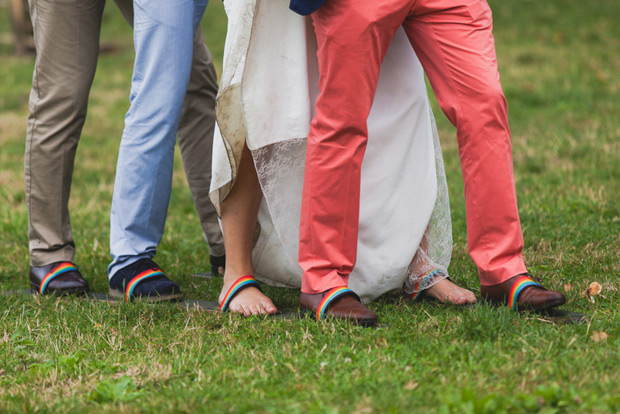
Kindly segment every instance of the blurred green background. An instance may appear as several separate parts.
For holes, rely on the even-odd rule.
[[[620,373],[620,201],[620,2],[614,0],[579,1],[575,0],[492,0],[497,54],[511,122],[517,190],[526,246],[524,254],[531,271],[544,279],[547,286],[566,292],[567,308],[589,314],[590,322],[583,325],[554,325],[544,318],[481,305],[466,311],[424,303],[413,305],[396,295],[389,295],[370,305],[386,326],[373,331],[333,322],[258,320],[184,311],[172,306],[110,306],[56,298],[33,299],[14,295],[0,297],[0,411],[19,412],[414,412],[495,413],[620,412]],[[77,250],[76,261],[96,291],[107,291],[109,212],[116,158],[128,100],[133,55],[131,31],[111,1],[105,11],[101,39],[106,48],[100,59],[78,152],[70,205]],[[28,269],[27,223],[22,174],[28,99],[34,56],[14,54],[7,0],[0,0],[0,290],[26,289]],[[216,300],[222,281],[190,278],[190,273],[209,269],[208,255],[177,151],[170,214],[156,260],[182,287],[187,297]],[[479,294],[476,270],[467,253],[462,182],[454,129],[434,105],[449,181],[455,245],[450,272],[454,280]],[[220,0],[213,0],[203,20],[205,38],[220,72],[227,20]],[[296,292],[265,288],[283,310],[296,308]],[[581,294],[591,282],[599,282],[604,289],[593,303]]]

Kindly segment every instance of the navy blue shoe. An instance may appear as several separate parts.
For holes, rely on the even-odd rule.
[[[168,279],[156,263],[150,259],[144,258],[119,270],[109,281],[110,288],[109,293],[111,297],[129,302],[136,298],[143,299],[152,302],[179,299],[182,294],[179,285],[172,280]]]

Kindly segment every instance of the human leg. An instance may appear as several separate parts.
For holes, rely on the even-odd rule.
[[[30,96],[24,172],[28,218],[31,273],[31,283],[39,284],[62,264],[73,260],[75,249],[68,206],[76,150],[86,115],[88,97],[96,67],[99,44],[99,34],[104,1],[96,0],[64,4],[46,0],[30,0],[29,4],[37,53]],[[49,282],[46,291],[83,291],[89,288],[77,269],[70,271],[66,270]]]
[[[469,252],[478,267],[484,296],[484,286],[495,286],[516,278],[527,271],[522,256],[523,240],[517,205],[507,113],[507,104],[501,88],[492,33],[492,16],[486,0],[463,0],[456,6],[453,1],[441,0],[425,0],[416,3],[405,22],[404,27],[433,87],[442,110],[456,127],[465,189]],[[558,292],[549,292],[546,296],[560,297]]]
[[[114,0],[117,7],[125,19],[128,24],[133,28],[134,18],[133,4],[133,0]]]
[[[485,0],[462,0],[457,8],[453,2],[441,0],[417,2],[411,15],[403,25],[423,65],[443,111],[456,127],[465,189],[469,251],[478,268],[482,284],[496,284],[526,270],[522,257],[523,240],[517,206],[506,104],[499,79],[492,30],[491,12]]]
[[[224,239],[227,254],[224,275],[224,284],[219,298],[221,304],[227,293],[236,281],[242,277],[255,274],[252,264],[252,246],[258,211],[262,197],[262,193],[250,151],[244,146],[236,180],[230,192],[221,205],[221,216]],[[261,314],[272,314],[277,312],[277,308],[273,304],[271,300],[264,295],[256,287],[250,287],[241,291],[232,298],[227,306],[232,312],[245,314],[247,316]]]
[[[361,5],[353,6],[351,1],[328,2],[312,15],[317,39],[320,77],[319,94],[316,104],[316,115],[312,121],[308,139],[301,211],[299,262],[303,270],[302,292],[312,294],[323,292],[338,285],[346,285],[348,277],[355,263],[359,217],[360,171],[367,140],[367,119],[375,92],[381,63],[397,27],[381,20],[373,5]]]
[[[180,120],[178,132],[178,141],[188,182],[194,201],[205,237],[209,246],[213,273],[223,273],[225,258],[225,252],[223,238],[215,209],[209,199],[208,194],[211,177],[211,161],[213,137],[215,122],[215,101],[218,89],[217,78],[211,54],[203,41],[202,30],[198,25],[193,38],[193,50],[191,72]],[[133,0],[115,0],[119,9],[129,24],[133,25]]]
[[[301,211],[299,261],[303,271],[300,302],[303,307],[317,311],[317,318],[324,314],[321,308],[330,304],[329,313],[334,316],[349,319],[365,325],[375,323],[376,316],[358,302],[355,296],[343,290],[355,263],[358,235],[361,167],[368,137],[367,120],[375,93],[381,64],[393,37],[405,14],[403,8],[378,7],[373,3],[364,3],[353,1],[328,2],[312,15],[317,40],[320,81],[315,114],[308,137]]]
[[[203,230],[209,246],[213,273],[223,273],[225,251],[223,238],[215,209],[209,198],[214,126],[215,128],[215,101],[218,89],[217,76],[210,51],[203,42],[202,29],[198,27],[194,36],[192,68],[190,78],[179,127],[179,145],[188,182]]]
[[[440,266],[434,263],[428,254],[429,250],[429,238],[428,231],[423,236],[415,256],[409,268],[409,275],[405,283],[405,293],[413,299],[414,301],[424,297],[429,297],[435,299],[441,303],[449,303],[455,305],[463,305],[472,304],[476,302],[475,294],[469,290],[460,287],[451,280],[447,272]]]
[[[134,0],[134,41],[136,54],[130,99],[130,108],[126,116],[124,130],[120,148],[112,203],[110,244],[113,260],[108,269],[111,285],[124,286],[112,279],[118,271],[142,260],[149,260],[155,255],[156,247],[162,236],[170,197],[174,147],[182,107],[190,75],[192,56],[192,40],[207,1],[190,0],[168,1],[152,1]],[[120,275],[125,279],[130,276]]]
[[[99,32],[104,1],[93,0],[67,5],[59,5],[55,2],[44,0],[30,0],[30,11],[33,24],[35,45],[37,53],[30,96],[25,159],[25,183],[29,222],[29,242],[32,266],[41,266],[54,262],[73,259],[75,247],[71,229],[68,207],[75,154],[86,115],[88,96],[95,71],[99,46]]]

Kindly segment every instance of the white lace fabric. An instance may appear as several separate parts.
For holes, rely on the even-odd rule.
[[[238,163],[244,143],[251,149],[264,197],[258,216],[260,233],[252,253],[256,278],[271,285],[300,288],[302,272],[297,263],[300,212],[306,139],[317,93],[318,72],[316,61],[316,45],[309,19],[290,13],[287,0],[241,0],[237,2],[226,2],[229,24],[220,93],[218,97],[218,127],[215,138],[211,197],[217,209],[234,184]],[[376,96],[368,121],[369,139],[363,164],[357,261],[348,285],[367,302],[387,292],[397,290],[410,294],[431,286],[446,277],[452,249],[451,225],[444,165],[420,64],[403,32],[399,30],[383,63]],[[425,275],[437,268],[444,277],[435,277],[430,284],[421,282]]]

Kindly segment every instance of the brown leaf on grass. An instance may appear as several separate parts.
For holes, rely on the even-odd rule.
[[[602,82],[607,82],[609,79],[609,74],[608,74],[603,71],[599,69],[596,73],[598,79]]]
[[[608,338],[608,334],[603,331],[595,331],[591,336],[591,340],[592,340],[595,342],[602,342],[607,340]]]
[[[602,287],[600,283],[596,282],[592,282],[586,290],[581,293],[581,296],[584,297],[588,298],[593,304],[594,302],[594,296],[598,295],[602,291]]]
[[[590,296],[595,296],[599,294],[601,292],[602,288],[601,284],[600,284],[597,282],[592,282],[589,287],[588,290],[589,297]]]
[[[566,283],[565,285],[564,283],[564,291],[567,292],[571,290],[572,289],[572,285],[570,283]]]
[[[418,383],[411,381],[405,385],[405,389],[408,390],[412,390],[416,389],[419,385]]]

